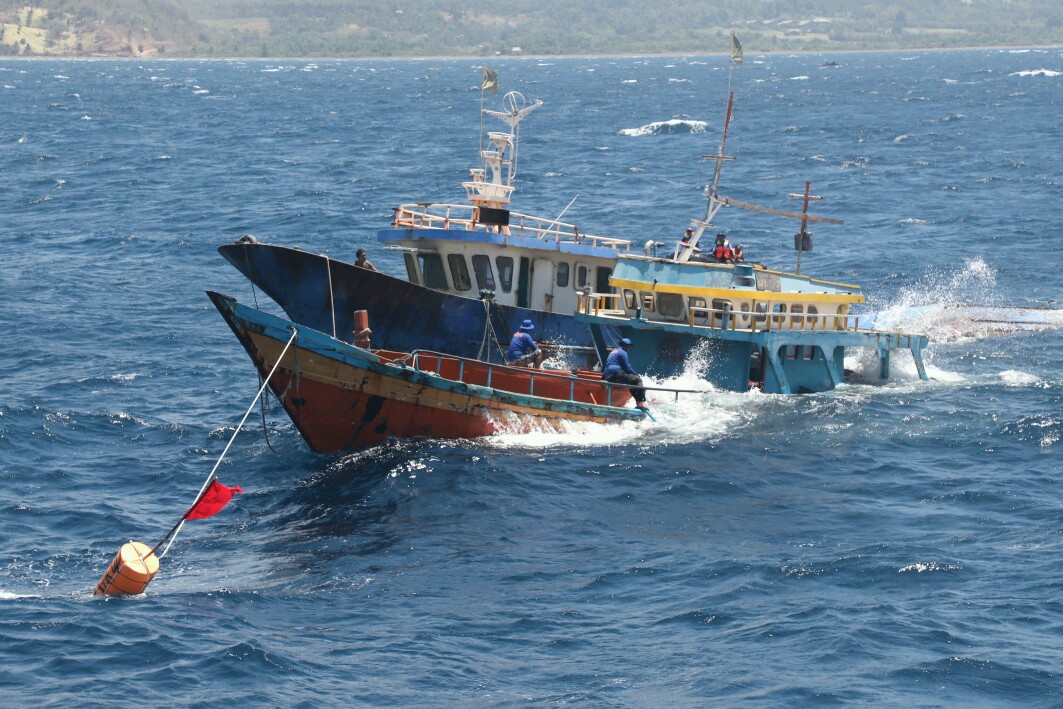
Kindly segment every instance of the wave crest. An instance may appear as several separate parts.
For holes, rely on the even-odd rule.
[[[704,133],[708,124],[704,121],[689,119],[673,119],[655,122],[635,128],[620,129],[619,135],[639,137],[640,136],[664,134]]]

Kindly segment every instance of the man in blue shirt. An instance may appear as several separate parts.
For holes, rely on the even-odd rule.
[[[506,363],[511,366],[531,366],[537,368],[541,366],[543,358],[542,352],[537,346],[529,333],[535,329],[531,320],[524,320],[520,328],[513,336],[506,357]]]
[[[642,385],[642,379],[630,365],[627,351],[632,345],[632,341],[627,338],[622,338],[615,349],[609,354],[602,372],[602,379],[609,382],[616,383],[638,385]],[[646,403],[645,389],[636,386],[629,389],[635,399],[637,408],[648,410]]]

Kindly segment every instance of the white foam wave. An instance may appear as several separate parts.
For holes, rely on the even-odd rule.
[[[38,594],[22,594],[9,592],[2,589],[0,589],[0,600],[13,600],[25,598],[38,598]]]
[[[516,414],[506,414],[505,419],[495,419],[494,423],[500,432],[486,439],[490,445],[508,449],[542,451],[547,449],[596,447],[633,444],[648,445],[682,444],[718,440],[727,434],[745,416],[751,415],[746,402],[755,397],[768,398],[756,391],[743,394],[712,391],[705,381],[695,382],[704,392],[676,395],[663,392],[648,391],[648,403],[655,420],[627,421],[616,423],[596,423],[564,421],[536,423],[529,430],[529,422],[518,418]],[[688,379],[684,377],[666,382],[646,382],[647,386],[662,386],[683,388],[675,382]]]
[[[1024,77],[1033,76],[1038,76],[1053,77],[1060,76],[1063,72],[1045,69],[1040,69],[1036,70],[1026,70],[1012,73],[1008,76],[1020,76]]]
[[[618,131],[619,135],[639,137],[649,135],[680,133],[704,133],[708,124],[704,121],[688,119],[671,119],[671,120],[655,122],[635,128],[622,129]]]
[[[957,564],[942,563],[935,561],[929,562],[919,562],[910,564],[899,569],[897,573],[907,573],[914,572],[918,573],[946,571],[961,571],[963,567]]]
[[[902,292],[896,301],[880,307],[877,312],[861,317],[861,326],[884,330],[920,333],[937,342],[959,342],[1027,331],[1041,331],[1063,328],[1063,309],[1000,305],[996,273],[981,257],[965,261],[961,269],[951,274],[928,273],[923,282]]]
[[[1033,386],[1038,384],[1042,381],[1038,377],[1032,374],[1015,370],[1006,370],[1000,373],[1001,379],[1007,386],[1021,388]]]

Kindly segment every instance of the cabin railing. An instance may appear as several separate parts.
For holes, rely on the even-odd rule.
[[[796,313],[776,311],[757,310],[755,301],[752,310],[735,310],[728,308],[689,307],[687,324],[694,327],[702,327],[715,330],[762,332],[803,330],[812,331],[859,331],[859,316],[847,314]]]
[[[768,310],[769,304],[752,300],[752,310],[735,310],[728,307],[718,308],[688,306],[686,320],[669,320],[661,318],[646,319],[667,324],[679,324],[715,330],[759,332],[806,330],[811,331],[860,331],[860,316],[848,314],[802,313]],[[593,316],[630,317],[627,311],[619,306],[619,293],[580,293],[577,298],[577,312]]]
[[[546,241],[583,244],[626,252],[630,250],[630,241],[622,239],[580,233],[576,225],[558,221],[511,212],[509,226],[488,225],[474,221],[475,208],[469,205],[462,205],[439,203],[418,203],[402,205],[396,208],[393,223],[394,228],[437,229],[479,231],[539,239]]]

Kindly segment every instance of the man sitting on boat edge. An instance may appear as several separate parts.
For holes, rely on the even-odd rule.
[[[731,246],[724,233],[717,233],[716,242],[712,254],[720,263],[730,263],[734,261],[734,253]]]
[[[602,379],[609,382],[614,383],[641,385],[642,379],[631,366],[628,358],[627,351],[633,344],[629,338],[623,338],[618,341],[617,347],[609,354],[602,372]],[[636,402],[636,408],[647,410],[645,389],[634,385],[630,391]]]
[[[543,360],[543,354],[529,334],[534,330],[534,325],[531,320],[525,319],[518,330],[513,336],[506,357],[506,363],[511,366],[531,366],[535,368],[540,368]]]

